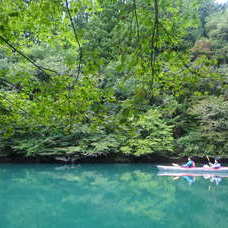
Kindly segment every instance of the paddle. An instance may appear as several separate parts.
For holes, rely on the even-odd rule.
[[[175,163],[172,163],[172,165],[176,167],[180,167],[181,166]],[[173,177],[173,180],[177,180],[181,177],[179,176],[175,176],[177,177]]]
[[[209,155],[206,155],[207,161],[208,159],[209,166],[213,165],[212,164],[208,156]]]
[[[207,154],[206,157],[209,163],[211,163],[209,158]]]
[[[175,163],[172,163],[172,165],[176,167],[180,167],[181,166]]]

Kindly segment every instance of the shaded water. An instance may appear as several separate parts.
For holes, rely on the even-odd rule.
[[[0,164],[0,228],[69,228],[73,227],[86,228],[101,228],[106,227],[115,228],[130,227],[128,228],[161,227],[167,228],[180,227],[203,227],[207,228],[214,227],[219,228],[227,227],[228,221],[228,178],[219,179],[207,177],[194,177],[196,178],[158,176],[155,168],[147,164],[115,164],[111,165],[93,164],[87,164],[71,166],[44,165]]]

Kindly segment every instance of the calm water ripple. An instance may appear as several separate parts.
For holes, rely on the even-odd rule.
[[[146,164],[87,164],[71,166],[47,165],[0,164],[0,228],[69,228],[73,227],[84,228],[140,228],[145,228],[149,227],[158,228],[180,227],[221,228],[227,227],[228,221],[228,178],[224,177],[213,177],[205,175],[202,177],[181,177],[159,176],[157,170],[150,165]]]

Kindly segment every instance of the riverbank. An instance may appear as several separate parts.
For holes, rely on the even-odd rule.
[[[3,156],[5,155],[0,156],[0,163],[55,163],[70,164],[91,163],[183,163],[187,161],[187,157],[176,158],[174,157],[164,157],[156,155],[152,155],[142,156],[141,157],[121,155],[111,154],[113,155],[105,156],[92,157],[60,156],[43,156],[31,157],[9,156]],[[208,160],[204,157],[193,156],[194,161],[197,163],[201,164],[208,163]],[[220,163],[228,163],[228,158],[222,158]],[[213,162],[213,157],[208,158]]]

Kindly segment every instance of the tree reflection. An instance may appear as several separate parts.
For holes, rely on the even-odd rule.
[[[30,166],[21,166],[4,166],[4,172],[0,169],[0,177],[1,185],[5,187],[0,188],[0,210],[4,228],[13,227],[108,227],[174,227],[183,227],[189,220],[198,227],[205,227],[205,215],[210,223],[208,227],[221,227],[228,222],[227,216],[222,216],[228,213],[226,208],[227,198],[228,183],[223,181],[219,192],[212,188],[210,193],[207,188],[209,183],[212,184],[211,178],[194,177],[194,187],[189,188],[189,184],[186,184],[187,179],[180,177],[175,183],[172,178],[165,176],[157,176],[156,172],[152,170],[150,165],[86,165],[63,167],[52,165]],[[212,198],[209,194],[213,194]]]

